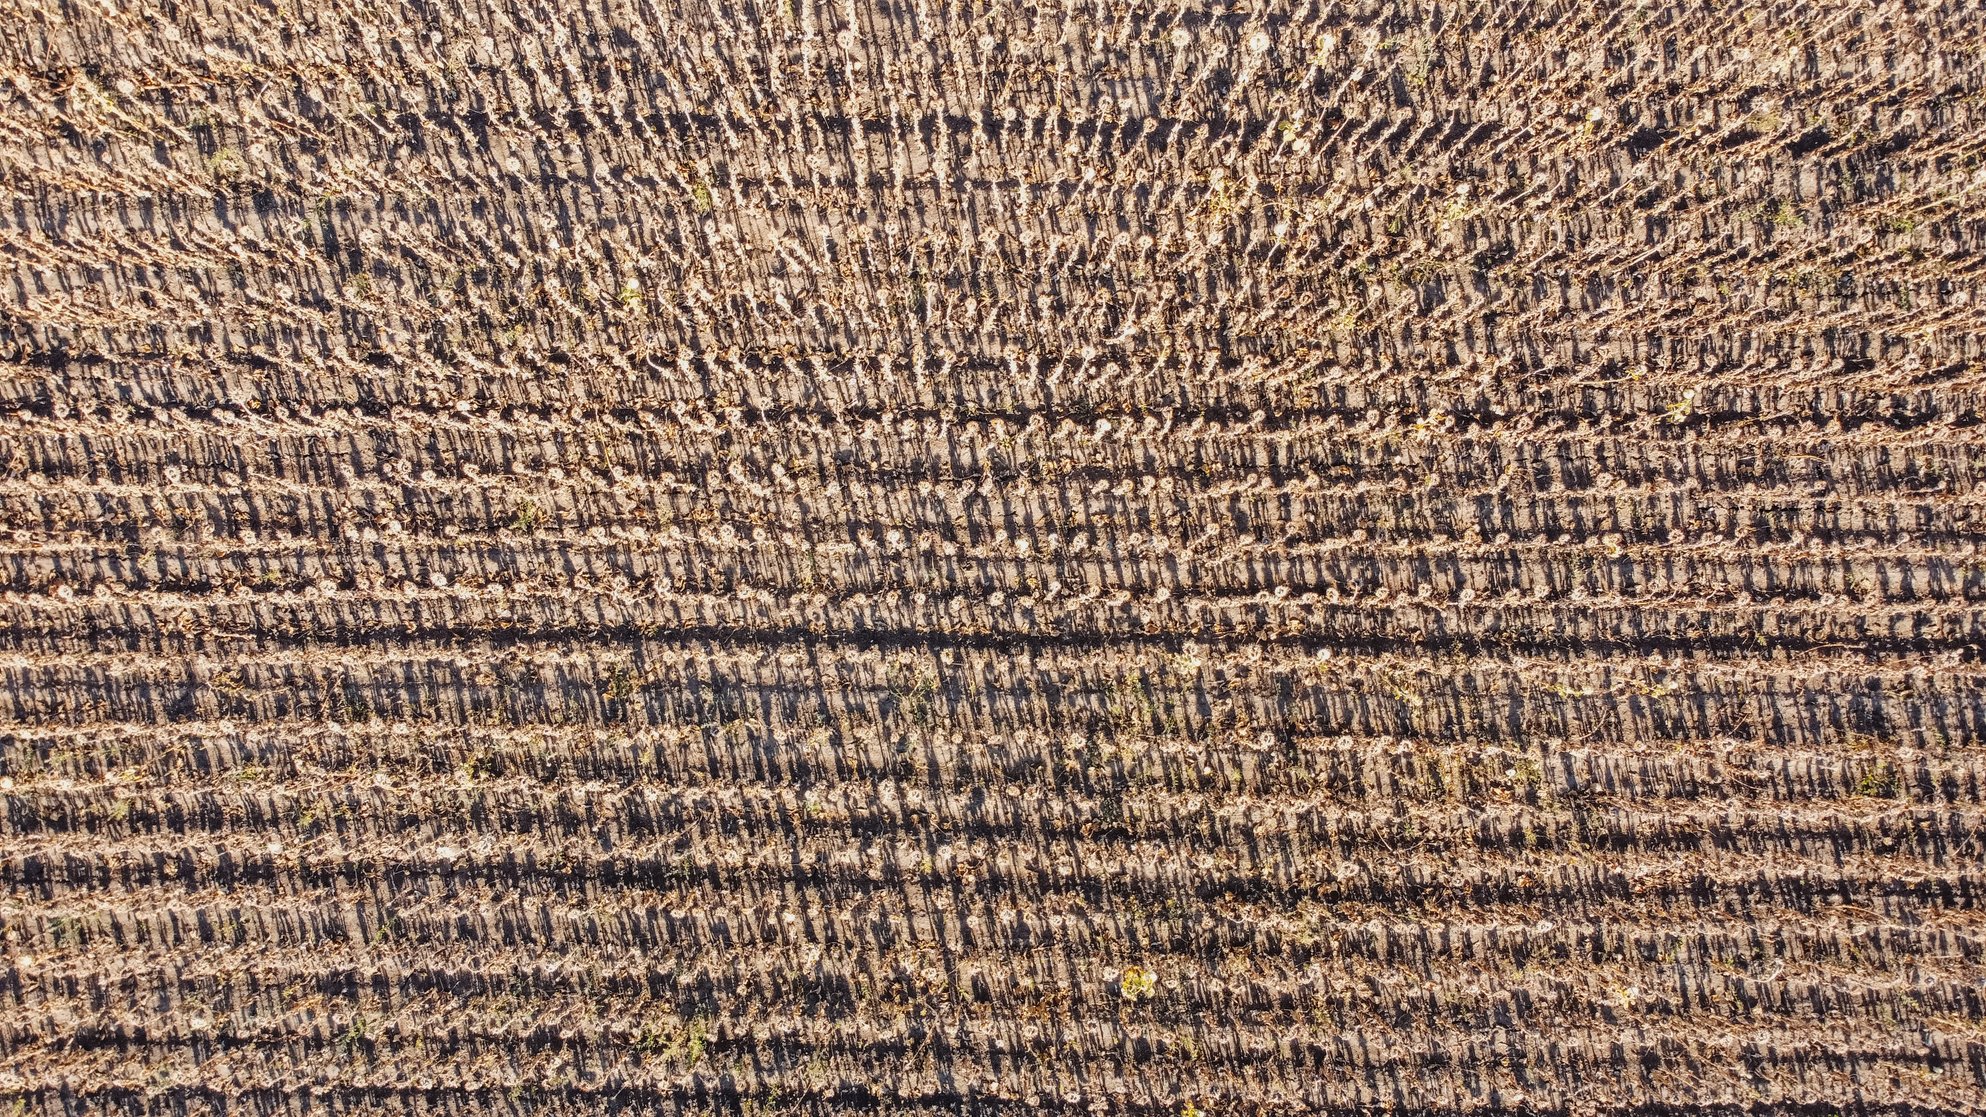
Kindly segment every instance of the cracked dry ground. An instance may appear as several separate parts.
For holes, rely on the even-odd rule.
[[[1984,1111],[1986,474],[1980,297],[1986,24],[1970,5],[852,2],[0,0],[0,1108],[27,1114],[1103,1113],[1916,1114]]]

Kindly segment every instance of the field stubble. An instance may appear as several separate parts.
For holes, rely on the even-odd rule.
[[[24,1113],[883,1112],[1977,1113],[1986,1084],[1982,613],[1982,18],[1957,6],[1324,4],[576,3],[2,3],[0,71],[0,1097]]]

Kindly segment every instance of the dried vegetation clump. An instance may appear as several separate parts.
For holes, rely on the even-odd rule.
[[[1977,1113],[1986,1090],[1986,804],[1984,328],[1978,305],[1986,149],[1986,16],[1961,4],[817,3],[0,3],[0,1022],[0,1103],[22,1113],[1069,1113]]]

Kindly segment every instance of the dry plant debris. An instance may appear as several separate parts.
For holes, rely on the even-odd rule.
[[[0,0],[0,1109],[31,1114],[1067,1113],[1076,1115],[1986,1113],[1986,862],[1981,255],[1986,194],[1986,19],[1974,4],[1447,3],[470,0]]]

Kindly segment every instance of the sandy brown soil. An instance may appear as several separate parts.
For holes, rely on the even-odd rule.
[[[1986,327],[1979,308],[1986,160],[1986,20],[1970,5],[814,3],[0,2],[0,1110],[25,1113],[1376,1113],[1986,1113],[1986,668]]]

